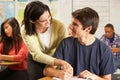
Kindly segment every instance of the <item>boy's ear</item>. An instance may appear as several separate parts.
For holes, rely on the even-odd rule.
[[[86,32],[90,32],[92,30],[92,26],[90,26],[86,28]]]

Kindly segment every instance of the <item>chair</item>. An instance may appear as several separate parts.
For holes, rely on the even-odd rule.
[[[41,63],[39,63],[33,60],[32,56],[29,52],[28,54],[27,63],[28,68],[28,72],[29,78],[31,80],[36,80],[40,78],[44,77],[43,72],[43,70],[46,65]]]

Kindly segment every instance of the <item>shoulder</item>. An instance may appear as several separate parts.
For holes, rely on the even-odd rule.
[[[24,40],[22,38],[21,43],[21,44],[25,44]]]
[[[32,35],[27,35],[26,32],[24,24],[20,29],[20,30],[22,37],[36,37],[37,35],[36,34]]]
[[[63,27],[64,25],[62,21],[61,23],[61,21],[54,18],[52,18],[52,25],[55,26],[59,26]]]
[[[68,45],[72,45],[76,43],[77,41],[77,39],[72,37],[68,37],[64,38],[61,42],[63,44]]]
[[[58,24],[63,24],[61,21],[55,18],[52,18],[52,22]]]
[[[63,35],[66,36],[66,29],[63,23],[58,20],[53,18],[52,21],[52,30],[55,36],[56,35],[63,36]]]
[[[20,31],[22,35],[26,33],[24,24],[23,26],[20,27]]]
[[[104,40],[106,37],[104,33],[100,38],[100,40]]]
[[[99,48],[104,51],[106,50],[110,50],[109,46],[107,45],[99,39],[97,37],[96,39],[96,43]]]
[[[102,45],[105,45],[105,43],[100,40],[101,39],[96,38],[96,41],[94,41]]]
[[[26,29],[25,28],[25,26],[23,25],[19,28],[22,30]]]
[[[0,42],[0,49],[3,45],[3,42]]]
[[[63,41],[70,42],[75,40],[77,39],[71,36],[69,37],[67,37],[63,39]]]
[[[98,52],[95,54],[99,55],[100,58],[104,60],[104,57],[107,61],[107,58],[112,56],[112,53],[110,47],[103,42],[98,39],[96,41],[96,45],[92,48]]]
[[[116,39],[120,39],[120,35],[119,35],[115,33],[115,37]]]

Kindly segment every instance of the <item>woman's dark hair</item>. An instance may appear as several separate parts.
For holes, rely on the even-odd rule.
[[[85,29],[89,26],[92,26],[92,31],[91,29],[90,33],[93,34],[96,32],[98,25],[99,21],[99,17],[98,13],[94,10],[88,7],[85,7],[85,8],[77,10],[72,13],[72,16],[80,21],[80,22],[83,26],[83,29]]]
[[[8,53],[10,50],[11,49],[14,47],[15,47],[15,52],[17,55],[17,51],[18,52],[20,48],[20,44],[22,39],[20,32],[20,27],[18,21],[17,22],[16,18],[12,17],[7,19],[1,24],[1,41],[0,42],[3,42],[3,53],[1,54],[8,54]],[[5,32],[4,27],[4,26],[6,23],[10,25],[12,28],[12,37],[8,37]]]
[[[48,6],[39,1],[33,1],[31,2],[26,5],[26,6],[24,14],[24,21],[23,19],[24,23],[26,32],[27,33],[25,34],[32,35],[36,33],[35,29],[35,25],[31,22],[34,22],[39,19],[40,16],[46,11],[48,11],[51,16],[50,10]]]

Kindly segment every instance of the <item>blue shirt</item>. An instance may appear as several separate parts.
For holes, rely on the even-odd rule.
[[[113,57],[111,51],[109,47],[107,46],[102,42],[96,38],[95,42],[92,44],[88,46],[83,46],[85,45],[80,44],[76,38],[69,37],[65,39],[60,43],[60,44],[57,49],[54,55],[54,57],[65,60],[66,61],[72,65],[74,72],[74,76],[80,75],[79,74],[79,73],[85,70],[88,70],[93,73],[97,75],[102,76],[104,75],[113,73],[114,71]]]

